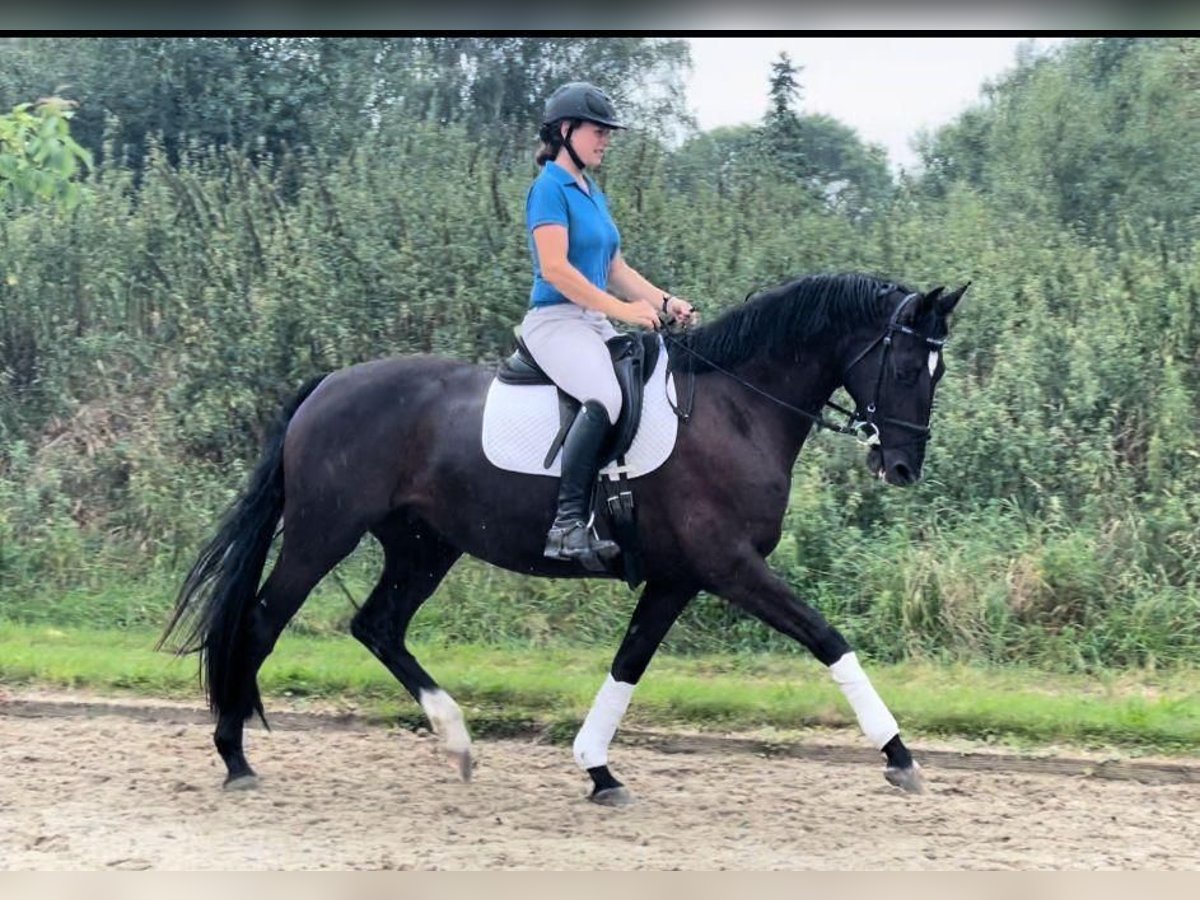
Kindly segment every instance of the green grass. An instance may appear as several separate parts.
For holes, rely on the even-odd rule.
[[[1126,673],[1097,676],[1052,674],[1026,669],[910,664],[868,666],[872,679],[909,736],[953,736],[1031,745],[1048,742],[1200,754],[1200,671]],[[640,686],[626,722],[630,727],[684,727],[713,730],[791,729],[812,725],[853,726],[852,714],[826,672],[814,660],[759,654],[692,657],[658,656]],[[559,735],[581,720],[608,668],[610,649],[520,649],[428,644],[414,647],[419,658],[464,708],[476,734],[501,734],[540,728]],[[0,623],[0,682],[199,699],[195,657],[178,658],[152,649],[157,632],[139,629],[111,631]],[[350,638],[285,634],[259,679],[266,697],[321,697],[352,702],[367,716],[422,724],[420,710],[406,697],[383,667]]]

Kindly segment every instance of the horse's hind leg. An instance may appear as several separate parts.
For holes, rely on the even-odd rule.
[[[372,530],[383,546],[385,557],[384,570],[374,590],[352,620],[351,631],[387,668],[422,707],[435,731],[445,743],[448,754],[464,780],[469,780],[471,772],[470,738],[460,709],[452,697],[441,688],[419,663],[406,646],[406,634],[410,621],[423,602],[432,595],[461,552],[422,526],[398,515]]]
[[[284,628],[320,580],[355,547],[361,534],[348,532],[335,536],[324,534],[320,542],[289,540],[287,529],[278,560],[259,593],[259,598],[247,611],[237,646],[227,664],[231,666],[230,678],[234,683],[230,701],[219,708],[214,742],[227,768],[226,789],[253,787],[256,783],[255,774],[244,755],[243,738],[245,720],[256,710],[263,713],[257,682],[257,672],[271,652]]]
[[[639,600],[615,657],[608,676],[596,696],[589,712],[575,739],[573,748],[576,761],[592,777],[593,789],[590,799],[603,805],[622,806],[632,802],[632,795],[608,770],[608,748],[635,689],[663,638],[696,592],[692,589],[648,583]]]

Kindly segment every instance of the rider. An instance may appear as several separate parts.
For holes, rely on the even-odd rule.
[[[637,326],[658,329],[660,313],[686,324],[693,317],[692,305],[654,286],[622,258],[619,233],[609,211],[606,197],[585,170],[600,166],[613,131],[622,128],[609,96],[589,82],[570,82],[557,88],[544,105],[536,163],[543,168],[530,187],[526,199],[526,217],[533,268],[530,308],[520,327],[524,343],[540,367],[564,391],[582,403],[563,443],[557,514],[547,536],[545,556],[558,560],[613,555],[617,546],[594,535],[590,522],[590,492],[598,472],[600,451],[607,429],[617,421],[623,400],[605,341],[618,335],[607,317]]]

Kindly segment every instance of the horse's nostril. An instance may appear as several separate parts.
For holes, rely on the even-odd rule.
[[[892,472],[894,483],[904,485],[910,484],[915,480],[909,467],[902,463],[897,463],[892,468]]]

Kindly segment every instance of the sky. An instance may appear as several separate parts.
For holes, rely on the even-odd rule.
[[[1038,52],[1044,52],[1066,40],[1060,37],[972,37],[814,36],[748,37],[690,37],[693,71],[688,87],[688,103],[702,131],[721,126],[760,122],[766,111],[771,65],[786,50],[794,65],[803,67],[797,76],[802,89],[799,112],[828,114],[856,130],[865,142],[883,144],[893,168],[914,169],[917,159],[910,142],[922,127],[931,130],[948,123],[980,99],[982,85],[1014,67],[1019,43],[1032,40]]]

